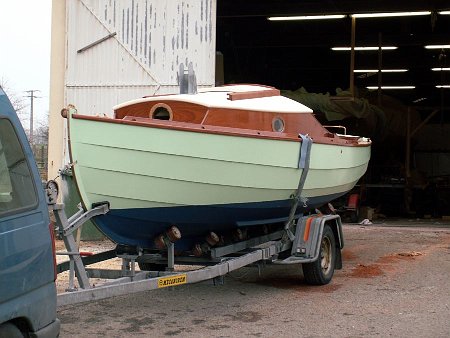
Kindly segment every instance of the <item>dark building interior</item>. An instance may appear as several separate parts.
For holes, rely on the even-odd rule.
[[[257,83],[278,87],[285,94],[313,108],[318,119],[325,124],[344,125],[348,133],[370,137],[373,141],[372,156],[368,171],[353,193],[358,193],[359,206],[371,208],[379,216],[440,217],[450,216],[450,3],[446,1],[343,1],[321,0],[313,1],[261,0],[255,1],[217,0],[217,50],[223,58],[223,83]],[[318,15],[342,15],[337,19],[270,21],[268,17],[314,16]],[[420,15],[351,18],[353,13],[427,12]],[[354,38],[353,68],[351,50],[333,50],[332,47],[351,47],[353,32]],[[375,47],[374,50],[358,50],[358,47]],[[346,206],[347,200],[335,202]],[[353,74],[353,91],[349,74]],[[379,47],[392,47],[380,51]],[[396,86],[408,86],[400,90]]]

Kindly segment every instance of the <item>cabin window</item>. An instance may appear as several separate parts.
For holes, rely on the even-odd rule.
[[[283,119],[279,117],[277,117],[273,119],[272,123],[272,127],[273,131],[278,132],[283,132],[285,128],[285,124]]]
[[[153,106],[149,114],[152,119],[165,120],[172,120],[172,116],[173,117],[171,108],[166,104],[162,103],[160,103]]]

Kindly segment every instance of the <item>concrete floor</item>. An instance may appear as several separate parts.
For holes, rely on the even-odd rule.
[[[344,268],[337,271],[331,283],[325,286],[312,287],[304,284],[301,269],[297,266],[267,266],[259,277],[256,268],[242,268],[225,277],[225,285],[215,286],[210,281],[173,288],[145,292],[60,308],[57,312],[62,324],[61,337],[148,337],[164,337],[169,336],[192,337],[336,337],[382,336],[407,337],[450,337],[450,222],[421,221],[403,221],[366,225],[344,225],[345,247],[343,252]]]

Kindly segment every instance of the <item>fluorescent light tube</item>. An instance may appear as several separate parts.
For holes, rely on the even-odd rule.
[[[435,71],[450,71],[450,68],[433,68],[430,70]]]
[[[428,49],[446,49],[450,48],[450,45],[446,44],[448,45],[426,45],[425,48]]]
[[[354,49],[358,51],[375,51],[379,49],[379,47],[375,46],[369,46],[365,47],[355,47]],[[332,47],[331,49],[335,51],[350,51],[351,49],[351,47]],[[382,46],[381,49],[384,50],[394,50],[398,48],[399,47],[393,46]]]
[[[440,11],[439,14],[442,15],[450,15],[450,11]]]
[[[374,73],[378,72],[378,69],[355,69],[354,72],[357,73]],[[404,72],[406,72],[409,70],[407,69],[382,69],[381,72],[386,73]]]
[[[437,85],[434,87],[438,88],[442,88],[449,89],[450,87],[450,85]]]
[[[312,15],[310,16],[288,16],[270,17],[266,18],[270,21],[289,21],[308,20],[313,20],[334,19],[339,19],[344,18],[347,16],[345,15]]]
[[[416,87],[414,86],[381,86],[381,89],[388,90],[400,90],[409,89],[413,89]],[[366,88],[370,90],[378,90],[379,87],[377,86],[367,86]]]
[[[432,11],[420,11],[416,12],[395,12],[375,13],[368,13],[352,14],[351,16],[355,18],[364,18],[385,17],[391,17],[412,16],[417,16],[430,15]]]

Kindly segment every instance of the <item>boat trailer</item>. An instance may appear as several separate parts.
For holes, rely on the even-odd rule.
[[[138,292],[210,280],[223,282],[223,277],[230,272],[252,264],[301,264],[305,280],[308,284],[323,285],[330,282],[335,269],[342,268],[341,250],[344,245],[341,218],[337,214],[325,215],[317,210],[315,214],[301,216],[297,214],[298,203],[308,203],[301,195],[309,168],[310,152],[312,141],[309,136],[300,134],[301,143],[298,166],[302,171],[297,189],[293,195],[293,202],[286,223],[274,231],[252,237],[248,239],[240,235],[230,244],[215,246],[219,240],[216,234],[209,234],[204,244],[198,244],[191,255],[183,256],[176,256],[174,250],[174,242],[182,236],[175,225],[156,238],[156,244],[165,249],[166,255],[145,252],[140,248],[121,247],[95,255],[83,258],[74,238],[74,231],[80,228],[83,223],[95,216],[106,214],[109,210],[109,202],[98,203],[86,212],[79,205],[79,211],[67,219],[63,204],[57,204],[58,187],[55,181],[48,181],[46,188],[48,203],[54,214],[60,235],[63,239],[67,252],[61,253],[69,256],[70,260],[57,266],[57,273],[69,270],[69,287],[66,292],[58,295],[57,300],[59,306],[96,300]],[[85,266],[115,257],[122,258],[122,270],[89,269]],[[203,266],[203,268],[187,271],[175,271],[175,263],[187,265]],[[112,280],[101,285],[92,286],[88,278],[98,278]],[[158,271],[136,271],[135,266],[137,262],[142,270],[154,270],[153,267],[158,267]],[[80,289],[73,287],[76,274]],[[239,228],[235,231],[241,234],[246,231]]]
[[[95,216],[107,213],[110,207],[106,203],[97,206],[86,213],[82,208],[72,217],[67,218],[63,204],[53,204],[52,207],[59,233],[63,240],[67,251],[62,253],[69,256],[71,260],[58,264],[57,269],[58,273],[69,270],[69,287],[67,291],[58,295],[58,306],[85,302],[138,292],[198,282],[211,279],[215,282],[224,282],[220,279],[230,272],[255,263],[259,266],[266,263],[281,264],[302,264],[306,282],[310,284],[327,284],[331,279],[334,269],[342,268],[341,251],[344,245],[340,215],[330,215],[314,214],[299,218],[291,235],[285,229],[276,231],[263,235],[216,248],[210,248],[209,257],[179,257],[174,255],[174,243],[170,242],[167,249],[166,266],[165,271],[136,271],[135,266],[138,260],[145,261],[147,255],[141,251],[133,254],[111,250],[85,257],[78,249],[73,233],[85,222]],[[122,270],[90,269],[85,266],[117,257],[122,259]],[[189,271],[175,271],[175,263],[187,265],[204,266],[203,268]],[[101,285],[91,285],[88,278],[99,278],[111,280]],[[75,275],[78,281],[79,289],[74,287]]]

